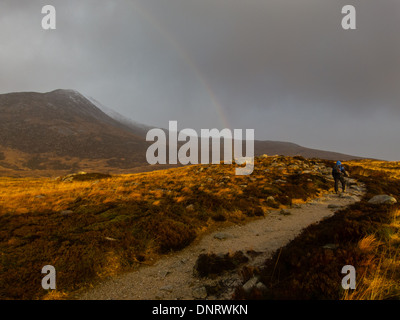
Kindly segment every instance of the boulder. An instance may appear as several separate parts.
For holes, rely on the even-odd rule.
[[[265,294],[266,293],[268,292],[268,288],[261,282],[259,282],[256,284],[256,288],[261,291],[261,292]]]
[[[397,201],[394,197],[387,195],[377,195],[373,197],[368,201],[368,203],[375,204],[393,204],[397,203]]]
[[[291,213],[289,210],[281,209],[279,213],[282,215],[290,215]]]
[[[234,238],[234,236],[232,234],[220,232],[218,234],[217,232],[214,236],[215,239],[224,240]]]
[[[162,278],[166,278],[171,272],[168,270],[163,270],[159,272],[160,277]]]
[[[351,185],[350,188],[351,189],[358,191],[361,191],[359,192],[363,191],[361,187],[357,185]]]
[[[192,292],[193,298],[198,299],[203,299],[207,298],[207,291],[205,287],[203,285],[202,287],[195,288]]]
[[[64,210],[59,213],[63,216],[67,216],[70,215],[74,213],[72,210]]]
[[[254,287],[255,287],[259,280],[259,278],[255,276],[249,280],[243,285],[243,289],[246,294],[249,294]]]
[[[172,292],[173,290],[173,286],[171,285],[167,285],[162,287],[159,289],[162,291]]]
[[[117,239],[110,237],[106,237],[103,239],[110,241],[119,241]]]
[[[334,250],[338,248],[338,245],[331,243],[329,243],[325,245],[321,248],[328,249]]]

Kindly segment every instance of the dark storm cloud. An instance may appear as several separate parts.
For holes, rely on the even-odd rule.
[[[347,32],[341,29],[340,24],[342,16],[341,9],[349,1],[251,1],[172,1],[177,5],[171,7],[171,1],[165,1],[162,7],[158,1],[149,1],[153,4],[152,9],[158,16],[187,46],[210,79],[215,81],[215,87],[229,92],[229,98],[236,94],[241,104],[247,101],[249,105],[262,105],[260,98],[267,102],[276,95],[278,100],[282,97],[282,93],[297,97],[306,102],[334,102],[336,106],[354,113],[377,108],[375,100],[387,102],[397,112],[398,96],[396,86],[400,77],[398,59],[400,51],[400,43],[397,32],[400,28],[399,9],[400,4],[395,1],[364,1],[355,5],[358,9],[358,30]],[[191,17],[191,23],[184,28],[182,26],[187,19],[185,12],[201,12],[202,15]]]
[[[400,129],[397,123],[400,118],[400,96],[398,88],[400,81],[400,40],[397,33],[400,28],[400,3],[396,0],[331,1],[309,0],[161,0],[22,1],[3,0],[0,5],[0,36],[2,40],[0,52],[0,87],[2,92],[19,91],[48,91],[58,88],[72,88],[94,97],[106,105],[138,121],[166,127],[169,120],[178,120],[180,127],[207,128],[224,126],[227,122],[235,128],[254,128],[258,139],[284,140],[296,142],[306,146],[387,159],[400,159],[397,143]],[[41,30],[41,6],[52,3],[57,9],[57,31]],[[357,30],[345,31],[341,28],[341,7],[351,3],[357,8]]]

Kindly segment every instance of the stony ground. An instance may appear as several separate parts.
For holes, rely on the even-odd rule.
[[[143,300],[150,299],[230,299],[236,285],[243,284],[238,269],[231,271],[227,271],[218,276],[210,277],[199,277],[194,271],[194,267],[200,254],[214,253],[221,257],[226,254],[240,251],[248,257],[247,265],[259,266],[277,250],[295,238],[306,227],[333,215],[335,211],[342,207],[358,201],[365,191],[365,187],[350,179],[350,187],[347,192],[339,195],[330,193],[305,204],[295,206],[290,209],[272,211],[264,217],[244,225],[238,225],[215,231],[204,236],[183,250],[166,256],[152,265],[144,265],[136,271],[122,275],[107,281],[79,295],[77,299],[89,299],[93,300],[118,299]],[[245,286],[253,286],[258,284],[252,279]]]

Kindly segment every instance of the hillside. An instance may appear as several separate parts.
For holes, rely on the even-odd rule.
[[[145,138],[147,134],[147,132],[153,128],[153,127],[136,122],[122,115],[116,111],[102,104],[102,103],[91,97],[87,97],[87,99],[107,115],[121,124],[125,126],[133,133],[140,137]],[[168,130],[163,129],[166,131]]]
[[[288,142],[272,141],[255,141],[255,151],[256,155],[260,155],[264,154],[273,155],[296,156],[297,155],[302,156],[306,158],[315,158],[329,160],[337,160],[346,161],[350,160],[361,159],[361,157],[340,153],[315,149],[308,148],[292,143]]]
[[[20,179],[0,178],[0,268],[0,299],[22,299],[42,298],[45,293],[37,283],[41,268],[49,263],[58,269],[57,284],[61,292],[66,294],[100,280],[144,264],[150,264],[161,255],[184,248],[207,231],[217,226],[241,224],[266,215],[270,209],[282,208],[314,198],[331,187],[323,175],[330,171],[322,164],[300,158],[277,157],[257,158],[255,172],[250,176],[235,176],[235,165],[196,165],[155,172],[107,177],[103,176],[80,175],[61,179]]]
[[[97,171],[108,173],[124,173],[150,171],[174,166],[165,165],[149,166],[146,160],[146,151],[150,143],[146,142],[146,133],[151,127],[137,123],[104,106],[93,98],[87,98],[75,90],[56,90],[48,93],[25,92],[4,94],[0,94],[0,175],[17,177],[32,176],[57,176],[69,173],[84,171],[90,172]],[[255,156],[264,154],[292,156],[299,155],[308,158],[334,159],[349,160],[358,157],[325,151],[307,148],[288,142],[266,141],[255,141]]]
[[[129,168],[138,167],[146,164],[145,153],[148,145],[144,138],[134,133],[133,129],[109,117],[81,94],[72,90],[57,90],[47,93],[13,93],[0,95],[0,173],[7,174],[23,175],[27,172],[42,172],[44,176],[57,171],[66,172],[95,169],[108,171],[114,168]]]
[[[54,179],[0,178],[0,295],[0,299],[51,299],[72,298],[74,294],[108,278],[156,262],[166,254],[183,249],[213,230],[253,222],[269,216],[273,210],[281,210],[274,216],[279,220],[291,215],[287,208],[297,209],[307,202],[310,206],[320,201],[316,198],[332,191],[333,184],[330,177],[332,163],[328,161],[309,160],[299,157],[256,157],[254,173],[250,176],[234,176],[235,165],[198,165],[154,172],[112,176],[100,174],[77,174]],[[399,244],[399,206],[375,205],[368,202],[374,195],[387,194],[399,198],[398,163],[361,160],[346,163],[350,173],[366,185],[366,193],[360,201],[348,208],[338,208],[338,213],[318,224],[313,224],[265,263],[265,268],[242,268],[240,272],[244,284],[256,277],[268,291],[244,290],[241,285],[236,289],[235,298],[313,299],[318,298],[326,299],[399,296],[398,252]],[[355,265],[360,273],[362,286],[359,291],[344,294],[340,289],[340,268],[346,264]],[[48,293],[40,288],[40,269],[47,264],[55,265],[57,272],[57,290]],[[357,186],[351,185],[351,189],[361,195]],[[327,194],[331,200],[342,196]]]

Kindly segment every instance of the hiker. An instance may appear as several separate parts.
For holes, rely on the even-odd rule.
[[[348,177],[348,175],[345,169],[342,165],[341,161],[337,161],[335,165],[332,170],[332,175],[335,181],[334,188],[336,193],[338,193],[339,181],[341,182],[342,187],[342,191],[345,192],[346,186],[346,182],[343,176]]]

